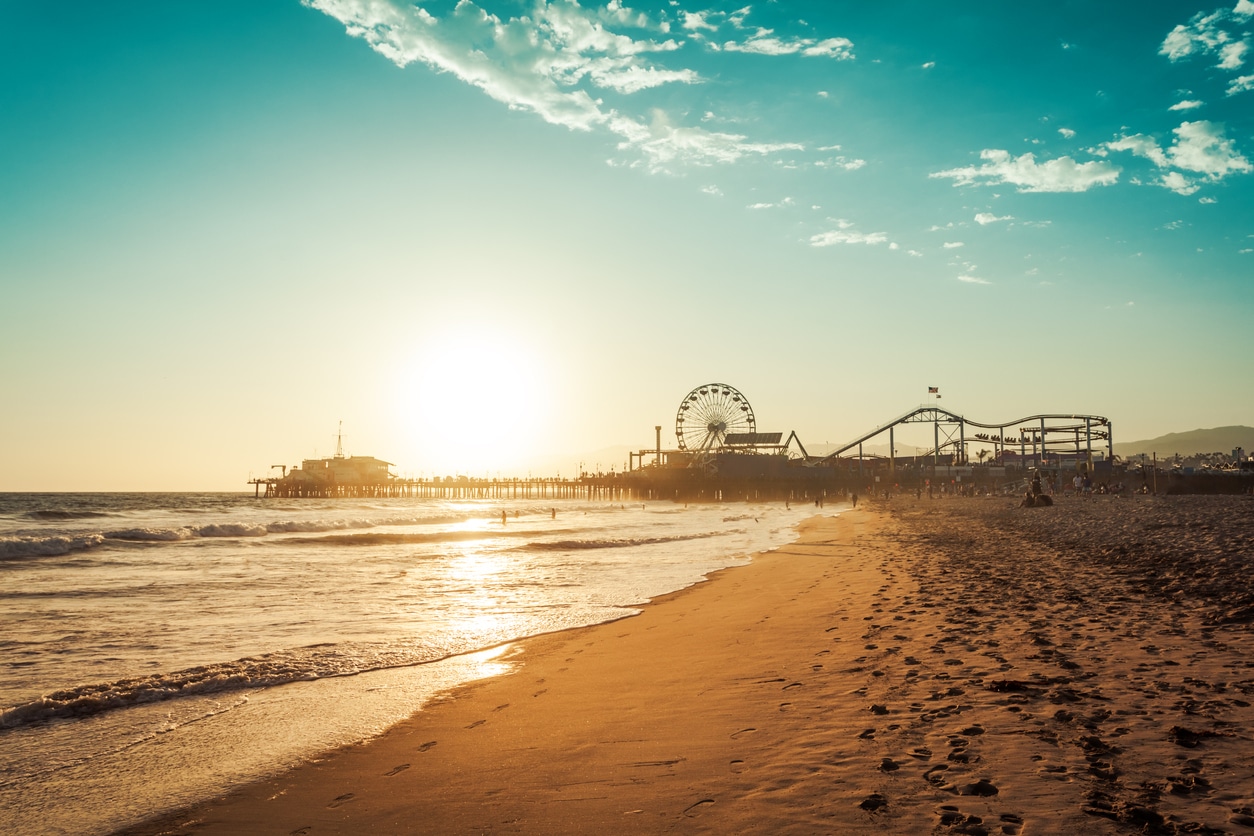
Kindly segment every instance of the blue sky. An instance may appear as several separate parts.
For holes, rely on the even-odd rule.
[[[265,1],[7,8],[0,29],[0,375],[5,393],[0,489],[233,489],[271,464],[331,453],[341,419],[350,453],[384,456],[409,474],[547,471],[616,444],[651,448],[655,423],[671,428],[680,398],[702,382],[730,382],[751,398],[762,430],[796,430],[807,443],[842,442],[942,390],[945,405],[986,422],[1051,410],[1110,416],[1118,441],[1254,420],[1249,383],[1254,299],[1254,3],[1143,3],[1130,13],[1074,1],[1024,8],[998,3],[422,3]]]

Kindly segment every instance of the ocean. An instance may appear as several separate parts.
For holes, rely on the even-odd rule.
[[[167,494],[0,494],[0,832],[8,834],[91,834],[107,832],[317,758],[331,749],[375,736],[453,685],[508,671],[513,640],[628,617],[652,597],[689,586],[708,574],[795,539],[797,523],[816,512],[812,505],[627,503],[574,500],[453,501],[422,499],[258,499],[246,494],[175,493]]]

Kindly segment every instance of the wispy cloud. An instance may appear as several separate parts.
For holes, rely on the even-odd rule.
[[[1247,75],[1235,78],[1230,84],[1227,90],[1227,95],[1234,95],[1241,92],[1246,92],[1254,89],[1254,75]]]
[[[955,249],[960,248],[965,246],[965,242],[946,242],[942,245],[944,249]]]
[[[769,29],[759,29],[755,34],[740,42],[726,41],[721,48],[730,52],[739,52],[778,56],[799,54],[808,57],[825,57],[840,60],[849,60],[854,58],[853,43],[846,38],[840,37],[821,39],[803,38],[779,38]]]
[[[766,202],[761,202],[748,205],[747,208],[754,210],[789,207],[795,205],[794,198],[787,197],[776,203]]]
[[[1254,167],[1237,149],[1233,140],[1225,137],[1223,125],[1207,121],[1182,122],[1173,132],[1175,137],[1171,145],[1164,149],[1155,138],[1139,134],[1127,136],[1105,144],[1112,151],[1126,151],[1149,160],[1158,168],[1171,169],[1160,178],[1159,184],[1182,195],[1190,195],[1197,191],[1197,185],[1182,172],[1200,176],[1213,183],[1231,174],[1250,172]]]
[[[638,153],[642,164],[655,171],[677,165],[731,163],[747,157],[804,149],[799,143],[751,141],[747,136],[676,125],[661,111],[630,107],[631,95],[669,84],[693,85],[703,81],[694,69],[661,67],[653,57],[675,52],[681,44],[670,38],[659,40],[651,36],[669,32],[669,24],[632,11],[615,0],[603,8],[586,9],[573,0],[538,1],[526,15],[506,19],[486,11],[471,0],[461,0],[445,17],[436,17],[421,6],[398,0],[302,0],[303,4],[341,21],[350,35],[364,40],[371,48],[401,68],[417,63],[451,74],[513,109],[531,111],[549,123],[580,131],[605,130],[619,137],[618,150]],[[686,14],[680,20],[686,31],[697,31],[715,25],[700,14]],[[605,95],[626,96],[617,109],[605,104]],[[735,12],[719,19],[735,23],[744,17]],[[645,38],[618,30],[638,30]]]
[[[979,213],[975,215],[974,220],[982,226],[1002,221],[1014,220],[1014,217],[1009,215],[1003,216],[997,216],[991,213]]]
[[[1254,15],[1254,4],[1247,0],[1240,0],[1233,9],[1221,8],[1209,13],[1200,12],[1192,17],[1188,23],[1178,25],[1166,36],[1159,49],[1160,54],[1175,62],[1194,56],[1209,55],[1217,57],[1216,68],[1233,71],[1243,67],[1250,48],[1243,28]],[[1246,88],[1230,89],[1229,94]]]
[[[958,281],[971,284],[984,285],[990,285],[991,282],[975,276],[967,274],[962,274],[957,277]]]
[[[1184,111],[1198,108],[1203,106],[1204,102],[1197,100],[1183,100],[1168,108],[1172,111]]]
[[[865,159],[851,158],[847,158],[843,156],[837,156],[832,158],[815,162],[816,167],[835,168],[851,171],[863,168],[867,163]]]
[[[839,244],[866,244],[871,245],[888,243],[887,233],[882,232],[866,233],[855,231],[853,223],[843,219],[836,220],[837,229],[828,231],[811,236],[809,243],[815,247],[824,247]]]
[[[931,173],[929,177],[954,179],[954,186],[1011,184],[1021,192],[1082,192],[1097,186],[1109,185],[1117,181],[1121,169],[1108,162],[1099,160],[1079,163],[1069,155],[1039,163],[1031,152],[1014,158],[1007,150],[986,149],[980,152],[980,158],[986,161],[982,166],[969,166]]]

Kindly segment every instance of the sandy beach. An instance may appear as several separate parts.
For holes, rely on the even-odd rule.
[[[125,834],[514,833],[1254,833],[1254,657],[1250,637],[1254,606],[1248,563],[1254,553],[1254,500],[1244,497],[1097,498],[1019,510],[1011,499],[890,500],[811,519],[797,542],[653,603],[635,618],[518,642],[508,652],[513,672],[455,690],[378,738]]]

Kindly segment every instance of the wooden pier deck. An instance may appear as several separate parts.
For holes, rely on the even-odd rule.
[[[610,476],[588,476],[577,479],[545,478],[461,479],[420,479],[398,478],[375,484],[320,484],[298,483],[280,478],[256,478],[249,481],[254,487],[256,497],[287,498],[309,497],[314,498],[432,498],[456,500],[484,499],[489,500],[520,499],[599,499],[614,501],[636,498],[635,489],[625,478]]]

